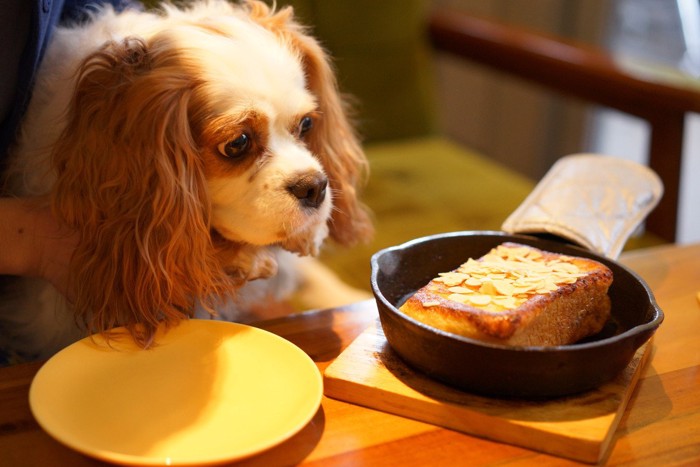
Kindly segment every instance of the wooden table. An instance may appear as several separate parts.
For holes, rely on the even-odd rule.
[[[609,465],[700,465],[700,301],[700,244],[680,247],[670,246],[626,253],[621,261],[640,274],[649,284],[667,317],[654,338],[652,359],[645,369],[615,434],[614,446],[605,462]],[[579,465],[572,461],[505,444],[501,444],[324,397],[321,409],[304,429],[284,443],[242,464],[249,465],[485,465],[491,464],[552,466]],[[41,363],[31,363],[0,369],[0,466],[84,466],[103,464],[66,448],[48,436],[37,424],[28,407],[28,388]],[[372,300],[335,309],[311,312],[259,323],[260,327],[285,337],[306,351],[323,371],[360,333],[376,320],[376,309]]]

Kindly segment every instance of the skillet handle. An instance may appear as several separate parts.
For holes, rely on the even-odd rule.
[[[628,238],[632,235],[649,213],[658,203],[663,193],[663,186],[658,175],[646,166],[623,159],[593,154],[574,154],[559,159],[552,167],[525,200],[503,223],[502,229],[509,233],[548,234],[563,238],[612,259],[618,258]]]

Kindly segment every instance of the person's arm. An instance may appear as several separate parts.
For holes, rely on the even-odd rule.
[[[62,292],[66,292],[68,265],[77,240],[77,235],[59,224],[54,217],[46,200],[41,198],[0,198],[0,274],[39,277],[48,280]]]

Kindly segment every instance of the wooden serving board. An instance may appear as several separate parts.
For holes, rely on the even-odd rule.
[[[390,348],[382,332],[380,324],[376,323],[363,332],[326,370],[324,376],[324,393],[330,397],[466,433],[588,463],[597,463],[604,457],[613,440],[614,433],[646,361],[648,342],[639,349],[626,369],[612,381],[594,390],[579,395],[543,401],[506,400],[479,396],[458,390],[430,379],[408,367]]]

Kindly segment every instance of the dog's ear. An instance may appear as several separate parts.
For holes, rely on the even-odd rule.
[[[354,129],[349,120],[345,101],[340,96],[335,76],[324,52],[316,41],[306,36],[298,36],[298,45],[304,57],[304,61],[309,87],[317,99],[320,117],[310,134],[309,141],[312,152],[318,155],[329,177],[329,182],[333,196],[334,210],[330,227],[331,236],[342,244],[349,245],[370,239],[374,232],[367,208],[360,201],[358,191],[365,182],[368,171],[368,163]]]
[[[284,40],[300,55],[307,79],[307,85],[317,100],[319,117],[308,137],[310,148],[320,159],[328,176],[334,203],[334,210],[329,228],[332,238],[344,245],[350,245],[370,239],[373,233],[372,223],[367,209],[359,200],[358,191],[365,182],[368,171],[368,164],[355,130],[349,118],[349,105],[340,95],[335,74],[328,56],[318,42],[305,32],[304,28],[294,21],[291,7],[287,7],[275,13],[264,4],[256,1],[248,1],[251,18],[277,34]]]
[[[193,86],[186,76],[168,70],[177,60],[168,47],[149,47],[141,40],[133,38],[108,45],[88,58],[81,67],[74,96],[67,114],[67,125],[53,152],[52,162],[58,178],[53,193],[53,206],[58,216],[81,233],[80,241],[72,259],[70,285],[79,319],[93,332],[103,332],[115,326],[126,326],[141,346],[149,344],[159,323],[173,324],[191,314],[196,299],[213,300],[233,287],[216,256],[211,242],[208,198],[202,169],[188,122],[188,108]]]

